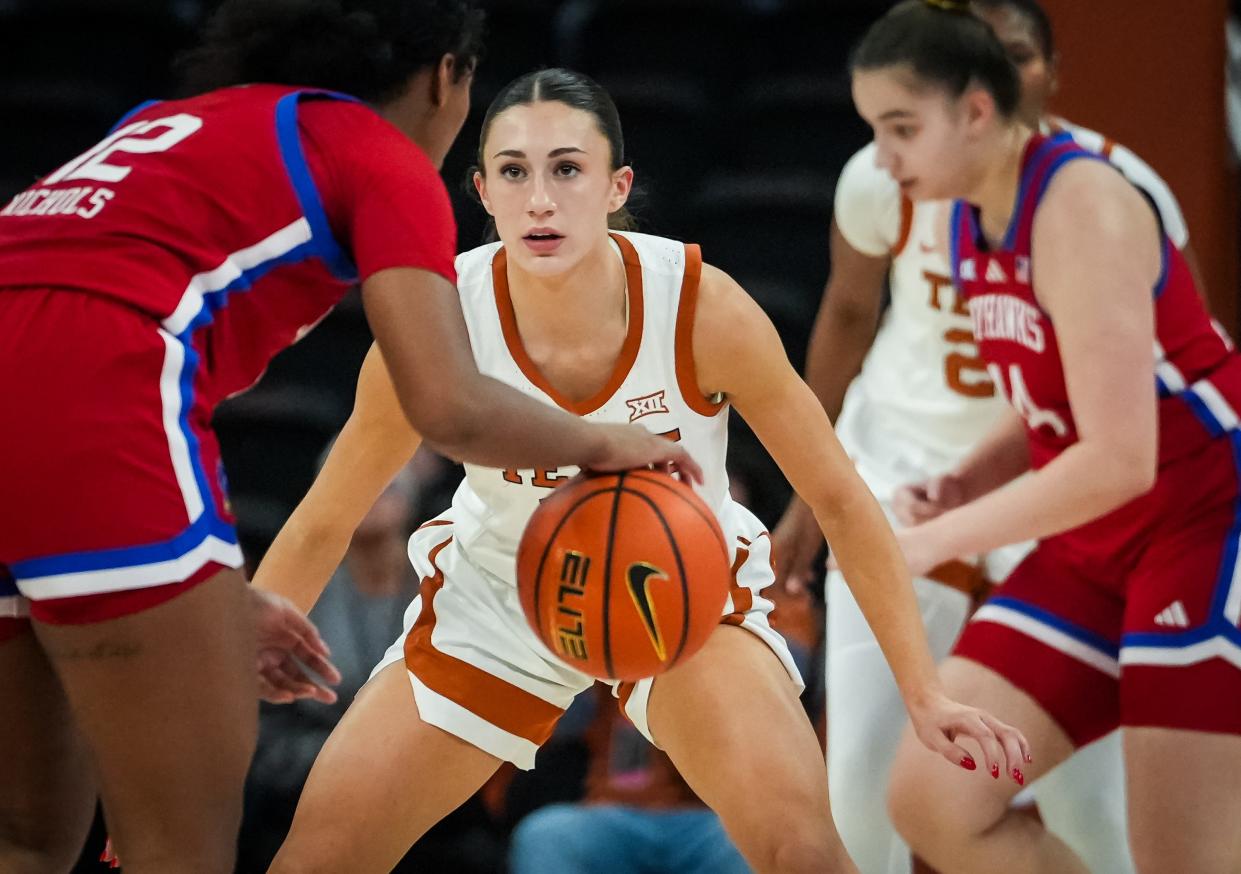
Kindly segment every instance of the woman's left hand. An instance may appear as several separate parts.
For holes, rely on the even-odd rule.
[[[997,780],[1002,770],[1019,785],[1024,785],[1023,767],[1032,760],[1029,743],[1019,730],[1002,722],[983,710],[961,704],[939,691],[929,691],[917,702],[906,702],[914,731],[923,745],[942,756],[951,763],[967,770],[975,770],[977,765],[971,754],[956,741],[963,737],[969,737],[978,744],[984,757],[985,770]]]

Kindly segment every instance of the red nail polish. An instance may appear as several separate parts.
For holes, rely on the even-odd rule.
[[[994,763],[991,767],[991,774],[994,779],[998,779],[999,775],[999,765]]]
[[[965,769],[972,771],[976,769],[976,764],[972,757],[966,754],[960,761],[960,766]]]
[[[1015,768],[1012,771],[1012,777],[1020,786],[1024,786],[1024,777],[1022,773],[1019,769]]]

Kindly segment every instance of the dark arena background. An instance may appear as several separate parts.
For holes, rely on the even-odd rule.
[[[847,159],[869,140],[869,130],[853,110],[846,67],[849,48],[890,2],[868,0],[484,0],[489,22],[485,54],[476,75],[470,116],[442,171],[454,201],[462,251],[483,242],[485,216],[468,183],[483,112],[503,85],[522,73],[547,65],[574,68],[597,79],[617,101],[640,194],[632,205],[640,231],[701,243],[705,259],[732,274],[772,318],[799,370],[829,269],[827,243],[835,180]],[[1231,58],[1241,76],[1241,35],[1220,2],[1161,3],[1149,0],[1047,0],[1063,60],[1056,110],[1077,122],[1107,132],[1149,161],[1181,199],[1216,317],[1235,331],[1238,317],[1236,156],[1230,109],[1241,106],[1241,85],[1224,73]],[[214,4],[205,0],[0,0],[0,203],[96,142],[126,110],[146,99],[172,96],[171,60],[191,44]],[[252,570],[313,479],[321,456],[350,413],[356,375],[371,338],[356,291],[305,339],[279,356],[256,388],[220,407],[216,420],[243,547]],[[397,871],[503,872],[508,835],[524,815],[544,803],[581,798],[589,769],[586,736],[595,701],[541,751],[538,772],[517,774],[508,768],[420,842]],[[251,776],[238,872],[263,872],[286,832],[307,767],[338,716],[264,706],[259,755]],[[788,486],[745,425],[733,416],[730,468],[736,488],[760,518],[773,525],[787,501]],[[450,497],[460,470],[434,457],[419,457],[412,466],[407,529],[442,510]],[[822,710],[821,603],[810,598],[785,605],[784,632],[806,645],[811,666],[806,705],[815,716]],[[78,871],[102,870],[103,824],[97,822]]]

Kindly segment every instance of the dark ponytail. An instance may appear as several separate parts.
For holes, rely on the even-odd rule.
[[[202,44],[179,57],[174,66],[184,94],[193,94],[228,86],[251,83],[298,85],[340,91],[379,105],[399,96],[417,71],[436,65],[446,53],[457,58],[457,78],[471,71],[479,59],[484,16],[473,0],[225,0],[206,25]]]
[[[918,78],[943,88],[953,97],[959,97],[974,83],[990,92],[1002,116],[1013,117],[1020,101],[1020,82],[1018,73],[995,34],[985,22],[971,14],[969,4],[955,0],[904,0],[873,24],[854,50],[850,63],[851,70],[858,71],[906,66],[910,68]]]
[[[623,131],[615,103],[605,89],[587,75],[561,68],[550,68],[528,73],[511,82],[495,97],[485,113],[479,139],[477,165],[471,172],[485,172],[484,147],[494,118],[511,107],[529,105],[542,102],[558,102],[586,112],[593,116],[600,131],[608,141],[610,154],[610,170],[614,172],[629,163],[625,155]],[[609,229],[614,230],[636,230],[637,222],[626,208],[622,208],[609,215]],[[493,227],[488,235],[495,234]]]

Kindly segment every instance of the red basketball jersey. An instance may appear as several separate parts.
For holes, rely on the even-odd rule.
[[[251,385],[272,357],[321,319],[353,283],[385,267],[412,266],[454,278],[455,227],[447,194],[434,166],[412,142],[370,108],[345,96],[267,84],[222,89],[184,100],[145,104],[124,118],[106,138],[0,208],[0,294],[17,287],[60,288],[101,295],[149,314],[163,329],[192,347],[199,357],[194,389],[210,404]]]
[[[1056,172],[1072,159],[1104,160],[1077,145],[1067,133],[1049,137],[1035,134],[1030,140],[1024,155],[1016,206],[1003,244],[992,250],[980,231],[977,209],[960,200],[954,205],[951,220],[950,249],[954,281],[968,300],[976,338],[994,381],[1025,420],[1034,468],[1040,468],[1077,440],[1077,430],[1070,406],[1054,325],[1035,299],[1031,252],[1032,229],[1036,210]],[[1157,370],[1152,375],[1152,391],[1158,392],[1159,462],[1161,478],[1173,462],[1238,427],[1236,409],[1241,408],[1241,360],[1207,313],[1184,255],[1163,235],[1161,275],[1154,289]],[[1103,555],[1129,544],[1132,536],[1156,522],[1157,512],[1151,493],[1073,532],[1070,538],[1085,550]]]

